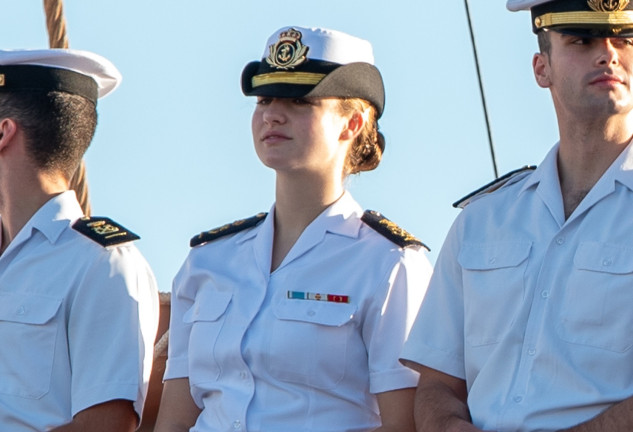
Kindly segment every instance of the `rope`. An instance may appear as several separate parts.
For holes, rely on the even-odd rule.
[[[162,355],[166,354],[168,348],[169,338],[169,327],[155,344],[153,357],[155,362]],[[170,305],[171,301],[171,293],[165,292],[159,292],[159,301],[161,306],[166,305]]]
[[[46,21],[49,38],[49,44],[50,48],[63,48],[65,49],[69,47],[68,39],[66,29],[66,23],[63,11],[63,0],[44,0],[44,5],[46,16]]]
[[[499,178],[498,172],[494,147],[486,102],[483,85],[479,63],[477,50],[474,35],[470,12],[468,0],[464,0],[470,35],[478,80],[484,115],[486,126],[493,168],[495,178]]]
[[[46,22],[49,39],[49,47],[66,49],[69,48],[69,44],[66,27],[66,22],[63,11],[63,0],[44,0],[44,6],[46,17]],[[88,193],[88,187],[86,173],[85,162],[82,160],[80,165],[71,179],[69,187],[75,191],[80,205],[85,215],[90,217],[91,209]]]

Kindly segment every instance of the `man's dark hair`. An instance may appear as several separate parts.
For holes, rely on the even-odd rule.
[[[36,92],[19,92],[0,92],[0,119],[7,118],[12,118],[21,126],[25,133],[28,151],[34,163],[45,171],[60,171],[69,179],[73,175],[90,143],[95,132],[97,121],[96,105],[84,97],[62,92]]]
[[[541,30],[537,32],[537,37],[539,49],[542,54],[546,54],[549,55],[551,50],[551,43],[549,35],[549,32],[545,30]]]

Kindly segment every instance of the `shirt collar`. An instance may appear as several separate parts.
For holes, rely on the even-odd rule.
[[[351,237],[358,237],[361,225],[360,220],[363,211],[359,204],[355,201],[349,192],[345,191],[343,195],[336,201],[324,210],[304,231],[302,238],[306,232],[310,236],[320,233],[320,237],[326,231],[336,234]],[[274,224],[275,205],[273,204],[268,215],[263,223],[246,233],[238,242],[243,242],[249,240],[263,231],[268,232],[273,230]]]
[[[530,176],[528,176],[521,189],[519,195],[528,189],[542,182],[547,182],[554,181],[558,184],[557,154],[558,156],[559,143],[556,143],[548,153],[542,162]]]
[[[77,201],[76,196],[74,191],[66,191],[52,198],[43,205],[31,218],[20,231],[14,240],[14,242],[18,243],[25,240],[30,237],[32,230],[35,229],[42,233],[51,243],[55,243],[63,231],[69,226],[71,222],[83,216],[83,213]]]

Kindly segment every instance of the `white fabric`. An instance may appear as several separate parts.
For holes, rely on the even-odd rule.
[[[362,210],[348,193],[307,226],[279,268],[270,273],[274,217],[272,213],[257,227],[193,248],[174,281],[170,335],[169,357],[165,379],[189,377],[194,400],[203,410],[192,432],[226,430],[314,432],[370,431],[380,424],[375,393],[417,386],[417,375],[399,365],[398,356],[426,289],[431,267],[424,253],[413,249],[401,249],[360,221]],[[350,296],[350,303],[287,299],[288,291]]]
[[[533,7],[556,0],[508,0],[506,5],[508,10],[512,11],[529,10]]]
[[[116,399],[132,400],[140,417],[147,389],[158,317],[158,300],[154,278],[147,264],[137,249],[131,243],[105,248],[71,228],[72,223],[83,215],[73,192],[65,192],[46,203],[21,230],[0,258],[0,429],[13,432],[40,432],[70,422],[75,414],[93,405]]]
[[[279,40],[281,33],[293,28],[301,33],[301,43],[309,48],[307,54],[308,59],[328,61],[340,64],[347,64],[357,62],[365,62],[373,65],[374,61],[373,50],[370,42],[366,40],[338,31],[320,28],[309,28],[294,26],[281,28],[272,34],[268,40],[262,58],[268,57],[270,53],[270,46],[276,44]]]
[[[633,395],[633,248],[633,153],[630,145],[612,165],[569,218],[565,220],[556,164],[558,146],[555,146],[538,169],[525,178],[475,201],[458,216],[440,253],[425,301],[403,351],[402,357],[466,380],[469,392],[468,401],[474,424],[481,429],[505,432],[552,431],[572,426],[595,416],[611,405]]]
[[[19,49],[15,50],[0,50],[0,65],[33,65],[53,67],[69,70],[91,77],[96,81],[98,88],[98,96],[103,97],[116,89],[122,80],[122,76],[116,67],[107,59],[91,52],[69,49]]]

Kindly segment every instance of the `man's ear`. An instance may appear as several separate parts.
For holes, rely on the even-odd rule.
[[[547,54],[539,53],[535,53],[533,59],[532,64],[535,77],[537,83],[540,87],[545,88],[549,88],[551,85],[550,75],[550,70],[549,59]]]
[[[340,139],[343,140],[351,140],[355,138],[359,134],[363,127],[365,123],[365,118],[362,113],[358,111],[354,111],[352,115],[348,120],[345,128],[341,134]]]
[[[13,119],[5,118],[0,121],[0,152],[3,151],[13,142],[17,132],[17,123]]]

